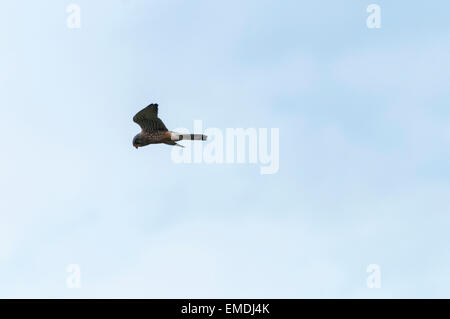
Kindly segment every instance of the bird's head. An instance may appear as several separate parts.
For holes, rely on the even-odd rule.
[[[139,147],[144,146],[142,142],[142,139],[139,133],[138,135],[136,135],[133,139],[133,145],[137,150],[138,148]]]

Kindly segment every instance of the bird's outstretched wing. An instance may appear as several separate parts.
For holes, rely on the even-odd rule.
[[[150,104],[145,108],[140,111],[133,117],[133,121],[141,127],[143,131],[149,132],[158,131],[167,131],[166,127],[160,118],[158,118],[158,104]]]

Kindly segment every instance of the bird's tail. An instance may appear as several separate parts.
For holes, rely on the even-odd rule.
[[[207,140],[207,136],[202,134],[184,134],[172,133],[171,139],[174,141],[187,140],[200,140],[204,141]]]

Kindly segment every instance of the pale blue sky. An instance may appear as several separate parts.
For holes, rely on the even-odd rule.
[[[366,28],[366,7],[375,1],[233,1],[140,1],[136,0],[108,1],[31,1],[7,0],[0,3],[0,194],[0,297],[134,297],[138,298],[261,297],[269,298],[334,297],[450,297],[450,231],[450,108],[450,2],[376,1],[381,7],[382,29]],[[276,127],[280,129],[280,171],[275,175],[260,175],[258,165],[176,165],[170,159],[171,147],[159,144],[136,150],[130,143],[139,128],[130,118],[150,101],[160,103],[160,115],[169,128],[192,127],[194,119],[202,119],[205,126],[221,128]],[[73,2],[81,6],[81,29],[66,28],[66,6]],[[381,266],[381,289],[366,288],[366,268],[370,263]],[[68,264],[80,264],[82,289],[67,289]]]

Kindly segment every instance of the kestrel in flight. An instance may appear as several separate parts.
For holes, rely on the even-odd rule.
[[[133,117],[133,121],[141,127],[142,131],[133,138],[133,146],[137,148],[152,144],[157,144],[161,143],[183,147],[183,146],[176,143],[176,141],[185,140],[206,140],[207,136],[200,134],[181,134],[174,132],[168,130],[160,118],[158,118],[158,104],[150,104],[139,112]]]

